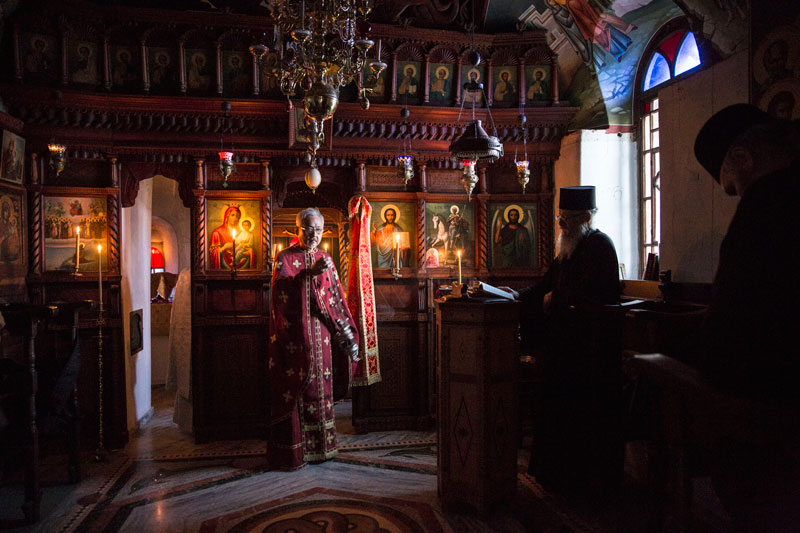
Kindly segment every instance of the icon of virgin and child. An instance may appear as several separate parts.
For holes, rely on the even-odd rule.
[[[409,234],[399,223],[400,211],[396,205],[388,204],[381,209],[380,215],[384,222],[379,226],[372,224],[371,239],[376,252],[376,259],[375,266],[379,268],[394,268],[397,258],[397,246],[400,250],[400,262],[399,267],[409,266],[410,246]]]
[[[225,210],[221,225],[214,229],[211,235],[210,252],[210,268],[215,269],[229,270],[235,265],[236,269],[256,268],[255,259],[255,250],[254,221],[248,217],[243,217],[244,208],[236,203],[230,203]]]

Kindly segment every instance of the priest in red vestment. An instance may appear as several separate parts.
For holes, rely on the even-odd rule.
[[[271,468],[289,470],[333,458],[337,453],[334,418],[334,401],[346,393],[355,362],[338,348],[337,333],[350,328],[353,341],[357,344],[359,339],[355,323],[347,306],[344,292],[332,260],[328,254],[318,249],[324,227],[324,218],[316,208],[309,208],[300,212],[297,217],[299,243],[279,253],[275,261],[272,281],[268,372],[270,383],[271,418],[267,452]]]

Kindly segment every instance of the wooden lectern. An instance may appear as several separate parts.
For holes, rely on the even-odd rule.
[[[518,400],[515,374],[518,364],[518,323],[519,303],[507,300],[463,298],[437,302],[438,410],[438,491],[444,509],[459,504],[470,504],[483,514],[494,504],[512,500],[516,491],[517,463]]]

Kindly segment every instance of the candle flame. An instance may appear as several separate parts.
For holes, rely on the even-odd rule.
[[[399,243],[400,238],[399,234],[396,233],[395,236],[395,240],[398,245]]]
[[[326,243],[325,242],[323,246],[325,250],[327,253],[328,248],[328,244]]]
[[[76,226],[76,234],[80,234],[80,226]]]
[[[461,257],[461,250],[457,250],[457,255],[460,259]]]
[[[234,239],[236,238],[236,234],[237,234],[236,230],[232,229],[231,232],[232,238]]]
[[[101,253],[102,247],[102,245],[98,244],[97,247],[97,252],[100,253]]]
[[[280,252],[282,250],[282,246],[280,243],[278,246],[278,251]]]

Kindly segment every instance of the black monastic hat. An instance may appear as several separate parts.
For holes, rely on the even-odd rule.
[[[568,210],[578,210],[580,211],[596,209],[596,190],[595,186],[577,186],[573,187],[560,187],[559,209]]]
[[[734,104],[721,110],[708,119],[699,132],[695,140],[694,149],[696,158],[715,180],[719,183],[722,163],[729,149],[739,136],[754,126],[774,121],[775,119],[767,113],[750,104]]]

